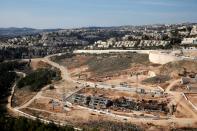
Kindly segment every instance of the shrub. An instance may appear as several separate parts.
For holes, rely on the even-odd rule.
[[[33,91],[37,91],[39,90],[44,86],[51,83],[52,80],[57,78],[58,77],[59,77],[57,73],[53,70],[45,68],[40,68],[42,69],[39,69],[31,73],[24,78],[23,78],[17,83],[17,87],[19,88],[23,88],[23,87],[28,86],[31,88],[29,89]]]
[[[170,77],[166,75],[159,75],[157,76],[153,76],[155,77],[148,78],[142,81],[144,83],[156,84],[157,83],[163,83],[171,79],[170,78]]]

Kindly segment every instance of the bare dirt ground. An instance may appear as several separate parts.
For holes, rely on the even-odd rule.
[[[65,121],[70,124],[79,126],[80,125],[83,123],[87,123],[91,121],[113,121],[115,120],[103,114],[94,113],[85,109],[80,108],[76,106],[74,108],[69,111],[61,112],[57,112],[57,109],[53,110],[44,110],[46,109],[38,110],[40,109],[29,107],[31,108],[26,108],[20,109],[23,111],[29,114],[35,115],[35,113],[38,117],[45,118],[46,118],[50,120],[56,121]]]
[[[150,77],[150,76],[147,71],[154,70],[159,70],[159,65],[153,64],[149,62],[148,63],[148,59],[147,55],[137,54],[133,53],[129,54],[124,54],[124,52],[122,56],[122,54],[116,54],[94,55],[81,55],[79,54],[70,58],[60,59],[62,60],[57,61],[57,62],[66,67],[67,67],[71,77],[75,80],[80,81],[101,82],[114,85],[119,85],[122,83],[126,83],[127,85],[136,86],[143,86],[142,81]],[[155,84],[154,86],[147,85],[149,86],[144,85],[145,88],[154,88],[159,84]]]
[[[83,94],[89,96],[87,95],[94,96],[100,96],[114,100],[115,99],[123,97],[127,97],[128,98],[142,100],[140,99],[153,100],[166,99],[166,96],[158,97],[160,98],[156,97],[152,97],[151,95],[145,94],[141,94],[134,92],[119,91],[111,89],[106,89],[90,88],[85,88],[81,90],[77,93]]]
[[[60,100],[54,99],[43,97],[39,97],[41,98],[36,99],[28,106],[27,107],[27,108],[32,109],[39,109],[43,111],[45,111],[57,113],[62,113],[64,112],[62,102],[58,101]],[[52,101],[52,100],[56,102],[56,105],[53,106]]]
[[[38,92],[33,92],[31,91],[27,88],[20,89],[16,88],[15,89],[15,90],[12,101],[12,104],[14,107],[23,105],[24,104],[33,98],[37,93]],[[47,63],[42,61],[38,59],[34,59],[31,61],[30,68],[30,69],[35,70],[39,68],[51,68],[52,66],[48,64]],[[31,72],[31,71],[32,70],[28,71]]]
[[[35,92],[33,92],[27,89],[22,89],[24,90],[18,89],[16,87],[15,92],[13,96],[12,105],[14,107],[20,106],[24,104],[33,98],[37,93]]]
[[[182,61],[177,61],[168,63],[164,65],[163,64],[161,68],[160,66],[160,71],[162,74],[169,75],[173,78],[174,78],[176,79],[181,77],[179,76],[180,74],[185,75],[188,75],[190,73],[197,73],[196,70],[197,72],[197,61],[185,60],[180,60]],[[185,71],[185,74],[184,73]]]
[[[104,57],[106,56],[92,55],[86,56],[82,55],[78,55],[71,58],[62,59],[60,63],[61,64],[69,67],[68,70],[71,75],[72,78],[76,80],[88,81],[97,82],[103,82],[105,83],[117,85],[123,82],[133,86],[139,86],[152,89],[156,87],[157,86],[159,86],[168,92],[168,91],[172,90],[177,91],[177,89],[181,92],[184,87],[180,87],[181,85],[179,84],[177,79],[181,77],[177,77],[180,72],[176,72],[176,70],[178,71],[184,68],[185,67],[189,70],[187,71],[192,71],[196,69],[196,67],[194,63],[190,62],[191,63],[189,68],[185,66],[187,65],[185,61],[181,62],[176,63],[176,62],[164,65],[165,66],[147,64],[143,64],[136,62],[135,64],[135,62],[119,70],[115,70],[116,72],[107,69],[109,68],[111,69],[116,68],[116,62],[112,61],[118,56],[111,56],[112,58],[111,62],[108,55],[107,57],[108,61],[102,60],[106,58]],[[172,79],[169,81],[163,83],[147,84],[142,84],[141,82],[146,79],[150,77],[148,73],[147,72],[149,71],[155,71],[156,74],[160,74],[162,72],[169,73]],[[177,111],[175,114],[180,117],[191,117],[189,113],[185,116],[185,115],[188,110],[184,109],[182,109],[182,104],[179,103],[177,107]],[[114,98],[115,98],[120,95],[121,97],[121,93],[116,93],[112,91],[114,93],[104,93],[98,90],[93,92],[86,91],[87,95],[88,93],[103,94],[107,94],[103,96],[106,96]],[[132,96],[137,97],[136,94],[129,93],[127,94],[123,93],[122,95],[127,96]],[[92,60],[95,60],[98,65],[94,64],[96,63],[91,63]],[[175,69],[175,72],[172,71],[166,68]],[[138,75],[138,79],[136,76],[137,73],[141,73],[141,74]],[[96,70],[100,70],[104,72],[101,73]],[[122,59],[124,59],[124,56],[121,56]],[[168,72],[174,72],[171,74]],[[108,92],[112,92],[110,91],[105,91]],[[114,94],[115,95],[110,95],[110,94]],[[142,73],[142,71],[146,72]],[[114,63],[112,64],[109,63]],[[182,66],[180,67],[177,66]],[[107,76],[106,74],[107,71]]]
[[[99,113],[90,111],[76,106],[74,108],[67,112],[61,113],[53,112],[31,108],[28,108],[20,109],[26,113],[36,116],[40,118],[46,118],[49,120],[58,121],[56,122],[62,121],[66,122],[69,124],[75,125],[79,127],[90,126],[90,127],[94,127],[94,125],[88,125],[94,121],[97,123],[102,121],[105,122],[113,122],[130,123],[135,124],[149,131],[149,130],[152,131],[153,129],[165,131],[165,130],[168,131],[173,128],[190,127],[197,127],[197,123],[189,118],[189,115],[187,119],[187,117],[176,119],[178,118],[166,120],[166,119],[151,120],[149,119],[143,119],[144,116],[149,117],[143,114],[141,119],[139,114],[139,116],[127,115],[132,117],[131,118],[131,119],[124,121],[124,122],[104,114]],[[102,125],[99,126],[102,127]]]
[[[190,93],[192,94],[188,93],[186,95],[189,101],[190,100],[197,108],[197,93],[194,94]]]
[[[55,88],[51,90],[49,89],[45,90],[42,92],[42,96],[49,97],[56,99],[62,100],[62,95],[65,93],[66,94],[75,90],[78,84],[71,82],[73,81],[62,80],[54,83],[53,82],[54,87]]]
[[[193,50],[195,51],[190,50],[188,51],[184,51],[183,54],[185,56],[197,57],[197,51]]]
[[[40,117],[49,120],[60,122],[67,123],[83,127],[84,123],[87,125],[92,123],[92,121],[99,122],[104,121],[108,121],[126,123],[131,123],[136,124],[146,129],[151,131],[160,130],[170,130],[171,128],[188,127],[197,127],[197,114],[188,102],[181,94],[181,92],[174,91],[177,85],[177,79],[173,79],[165,83],[159,84],[165,90],[168,95],[167,99],[176,104],[177,108],[176,112],[173,115],[167,116],[170,119],[163,119],[163,116],[166,117],[164,114],[158,114],[162,117],[152,119],[150,117],[159,115],[156,113],[151,114],[147,112],[146,113],[134,111],[130,113],[125,113],[117,111],[112,112],[118,115],[115,117],[110,114],[100,113],[94,110],[83,108],[77,105],[73,105],[65,108],[61,103],[63,94],[67,95],[73,92],[77,89],[79,85],[74,81],[78,80],[78,74],[86,74],[87,78],[83,76],[81,81],[89,81],[96,82],[100,81],[116,85],[126,81],[128,85],[139,86],[143,86],[150,89],[158,85],[156,83],[153,87],[151,84],[144,85],[141,81],[149,77],[147,71],[151,70],[152,71],[158,71],[161,66],[157,65],[153,65],[147,62],[143,63],[133,63],[133,61],[129,61],[132,63],[126,63],[119,67],[120,63],[116,63],[117,58],[113,56],[110,64],[103,65],[108,60],[109,56],[103,59],[107,59],[102,61],[103,57],[87,56],[82,56],[78,55],[71,59],[68,58],[60,62],[65,63],[64,67],[53,62],[46,58],[40,59],[36,61],[42,60],[50,65],[55,67],[61,70],[61,74],[63,79],[57,82],[53,83],[55,88],[51,90],[47,87],[42,90],[33,97],[30,101],[23,105],[20,109],[21,110],[31,115]],[[100,89],[96,90],[87,88],[81,90],[81,93],[100,95],[102,95],[114,99],[118,97],[124,96],[139,99],[145,98],[148,99],[157,99],[149,96],[139,95],[135,93],[110,90],[106,90]],[[53,107],[51,101],[52,100],[56,101],[60,105]],[[191,95],[191,101],[195,101],[196,97]],[[123,59],[122,56],[117,60],[121,59],[126,60],[131,58],[127,58]],[[41,67],[34,63],[35,68]],[[140,73],[137,79],[135,73]],[[69,70],[65,69],[67,65],[69,68]],[[96,63],[92,62],[92,60],[96,60]],[[140,61],[144,60],[143,56]],[[101,69],[101,72],[97,71]],[[119,114],[122,117],[118,117]],[[142,74],[142,69],[144,71]],[[156,98],[161,99],[163,98]]]
[[[30,67],[34,70],[35,70],[39,68],[51,68],[52,66],[48,64],[47,63],[42,61],[38,59],[32,59],[31,62]]]
[[[180,118],[189,118],[193,117],[192,113],[190,113],[189,114],[188,109],[184,108],[185,107],[181,104],[177,104],[177,109],[175,113],[174,112],[175,117]],[[183,98],[181,99],[180,100],[180,101],[184,102],[188,102],[184,100],[184,98]],[[187,112],[187,113],[186,114],[186,112]]]

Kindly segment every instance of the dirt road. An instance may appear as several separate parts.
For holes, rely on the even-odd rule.
[[[179,93],[170,91],[180,80],[175,80],[167,87],[166,92],[167,93],[171,93],[169,94],[173,95],[176,102],[177,103],[181,104],[183,108],[185,108],[188,112],[188,113],[192,114],[193,117],[191,118],[174,118],[166,120],[152,120],[140,119],[128,118],[127,121],[129,122],[133,122],[152,123],[157,125],[161,125],[168,126],[168,124],[172,123],[176,123],[177,124],[186,126],[190,123],[192,124],[196,122],[197,122],[197,114],[192,110],[191,109],[185,101],[181,101],[181,95],[179,91]],[[64,67],[50,60],[50,56],[51,57],[56,55],[51,55],[44,58],[34,59],[36,60],[40,60],[45,62],[53,66],[54,67],[58,68],[61,72],[62,79],[65,80],[75,82],[70,76],[67,69]],[[23,105],[14,109],[16,113],[20,109],[25,108],[29,105],[36,99],[40,98],[42,94],[43,91],[46,90],[47,86],[46,85],[43,89],[36,94],[32,99]],[[10,106],[7,108],[13,109],[10,104]],[[122,116],[123,120],[121,121],[126,121],[124,120],[125,118],[123,117]],[[71,94],[72,94],[72,92],[68,93]],[[14,93],[12,93],[11,98],[13,94]],[[35,109],[38,110],[40,109]],[[62,84],[64,84],[63,82]],[[15,85],[14,86],[15,88]]]
[[[176,84],[180,82],[180,79],[176,80],[171,83],[170,84],[166,89],[165,92],[169,92]]]
[[[182,100],[184,99],[182,95],[182,92],[171,91],[169,90],[173,89],[174,86],[180,82],[180,79],[176,80],[175,80],[172,82],[170,84],[166,89],[165,92],[169,93],[169,94],[173,95],[174,99],[175,102],[180,105],[192,115],[192,117],[197,119],[197,111],[196,113],[193,109],[192,111],[192,107],[190,107],[187,100]]]
[[[12,107],[12,98],[15,91],[16,86],[17,82],[17,80],[12,87],[11,90],[11,94],[8,98],[8,102],[6,106],[7,108],[8,109],[14,113],[15,112],[13,108]],[[25,77],[27,75],[25,73],[21,72],[16,72],[17,74],[23,76],[21,77]]]

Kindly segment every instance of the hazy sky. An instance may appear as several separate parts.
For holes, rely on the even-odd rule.
[[[193,22],[197,22],[197,0],[0,0],[0,27],[22,27],[45,28],[68,28],[73,27],[96,26],[106,26],[129,25],[154,24],[157,23],[170,23]]]

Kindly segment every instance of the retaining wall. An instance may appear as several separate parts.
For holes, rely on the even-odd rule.
[[[165,64],[169,62],[181,60],[181,58],[172,54],[163,53],[159,52],[150,52],[149,55],[149,61],[153,63],[160,64]]]

